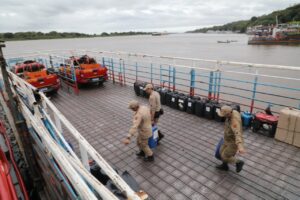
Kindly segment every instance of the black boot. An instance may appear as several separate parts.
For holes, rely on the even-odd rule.
[[[145,157],[145,153],[141,150],[140,152],[136,153],[136,156],[141,157]]]
[[[236,164],[236,172],[239,173],[243,168],[244,162],[242,161],[238,161]]]
[[[152,155],[153,156],[148,156],[144,158],[144,161],[149,162],[155,161],[154,160],[154,156]]]
[[[216,168],[220,170],[227,171],[229,170],[229,167],[227,163],[223,162],[221,165],[217,165]]]
[[[158,130],[158,140],[157,144],[159,144],[160,140],[161,140],[165,137],[164,136],[161,132],[162,131]]]

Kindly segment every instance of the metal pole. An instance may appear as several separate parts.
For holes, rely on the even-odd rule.
[[[219,101],[220,94],[221,82],[221,71],[219,71],[218,81],[218,85],[217,89],[218,87],[217,91],[218,89],[217,94],[217,101]]]
[[[217,94],[216,95],[217,92],[217,86],[218,72],[215,72],[214,83],[214,93],[213,98],[215,101]]]
[[[112,73],[113,83],[115,83],[114,71],[114,67],[113,58],[111,58],[111,63]]]
[[[136,69],[136,82],[138,79],[138,65],[137,61],[135,65]]]
[[[168,73],[169,78],[168,85],[168,89],[170,89],[171,79],[171,66],[169,64],[169,72],[168,70],[169,75]]]
[[[209,83],[209,87],[208,91],[209,90],[208,94],[208,98],[210,101],[212,97],[212,93],[213,81],[213,71],[210,72]]]
[[[123,77],[124,85],[126,85],[126,79],[125,66],[125,62],[123,58]]]
[[[162,77],[162,65],[160,65],[160,86],[163,87],[164,87]]]
[[[257,86],[258,76],[256,75],[254,80],[253,91],[251,102],[250,109],[250,113],[252,114],[254,106],[255,98],[256,94],[256,90]],[[257,74],[258,74],[257,70],[256,73]]]
[[[123,77],[122,74],[123,76],[122,67],[122,61],[121,63],[122,59],[119,59],[119,82],[122,87],[123,83]]]
[[[174,66],[173,68],[173,91],[177,90],[176,89],[176,70]]]
[[[195,92],[194,93],[195,83],[195,71],[193,68],[190,73],[191,74],[190,83],[190,96],[193,97]]]

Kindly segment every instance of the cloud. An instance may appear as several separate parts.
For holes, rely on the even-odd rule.
[[[254,0],[250,1],[228,0],[208,0],[204,1],[194,0],[126,0],[122,1],[116,0],[47,0],[40,1],[36,0],[0,0],[0,32],[35,31],[41,31],[45,32],[54,30],[59,31],[69,31],[89,33],[99,33],[104,32],[140,30],[141,31],[156,31],[164,30],[181,31],[190,30],[189,28],[195,28],[213,25],[218,25],[238,20],[245,19],[269,13],[275,10],[282,9],[299,2],[295,0]]]

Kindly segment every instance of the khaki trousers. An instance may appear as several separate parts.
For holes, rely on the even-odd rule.
[[[149,137],[141,137],[140,134],[137,137],[137,146],[138,146],[140,150],[144,152],[146,156],[152,156],[153,154],[153,153],[148,144],[148,141]]]
[[[223,144],[220,151],[221,155],[222,161],[228,163],[233,163],[233,164],[237,162],[238,161],[235,157],[235,156],[237,152],[237,145],[235,144]]]

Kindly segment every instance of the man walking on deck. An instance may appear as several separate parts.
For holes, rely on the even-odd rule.
[[[163,111],[161,107],[161,99],[160,94],[156,91],[153,90],[153,85],[151,84],[147,84],[144,89],[145,91],[149,96],[149,103],[150,107],[151,119],[153,125],[157,125],[158,123],[159,118],[163,113]],[[158,132],[158,143],[164,136],[159,129]]]
[[[129,103],[129,107],[133,112],[134,110],[133,124],[129,131],[129,132],[128,136],[122,142],[126,145],[130,143],[130,141],[131,137],[136,135],[137,133],[137,147],[138,145],[140,151],[136,154],[136,155],[140,157],[144,157],[145,162],[146,161],[154,161],[154,158],[153,153],[148,144],[148,141],[150,137],[152,137],[151,117],[149,108],[146,106],[140,106],[138,102],[133,100]]]
[[[217,110],[218,115],[221,117],[225,117],[226,119],[225,123],[224,138],[224,144],[221,146],[220,151],[221,158],[223,162],[222,164],[217,166],[217,169],[228,171],[229,169],[228,163],[237,165],[236,166],[236,172],[240,172],[243,168],[244,162],[241,160],[236,159],[235,156],[237,153],[242,154],[246,153],[245,152],[244,148],[244,144],[242,132],[242,127],[241,116],[239,112],[235,110],[234,110],[229,106],[224,106],[220,108],[222,109]]]

